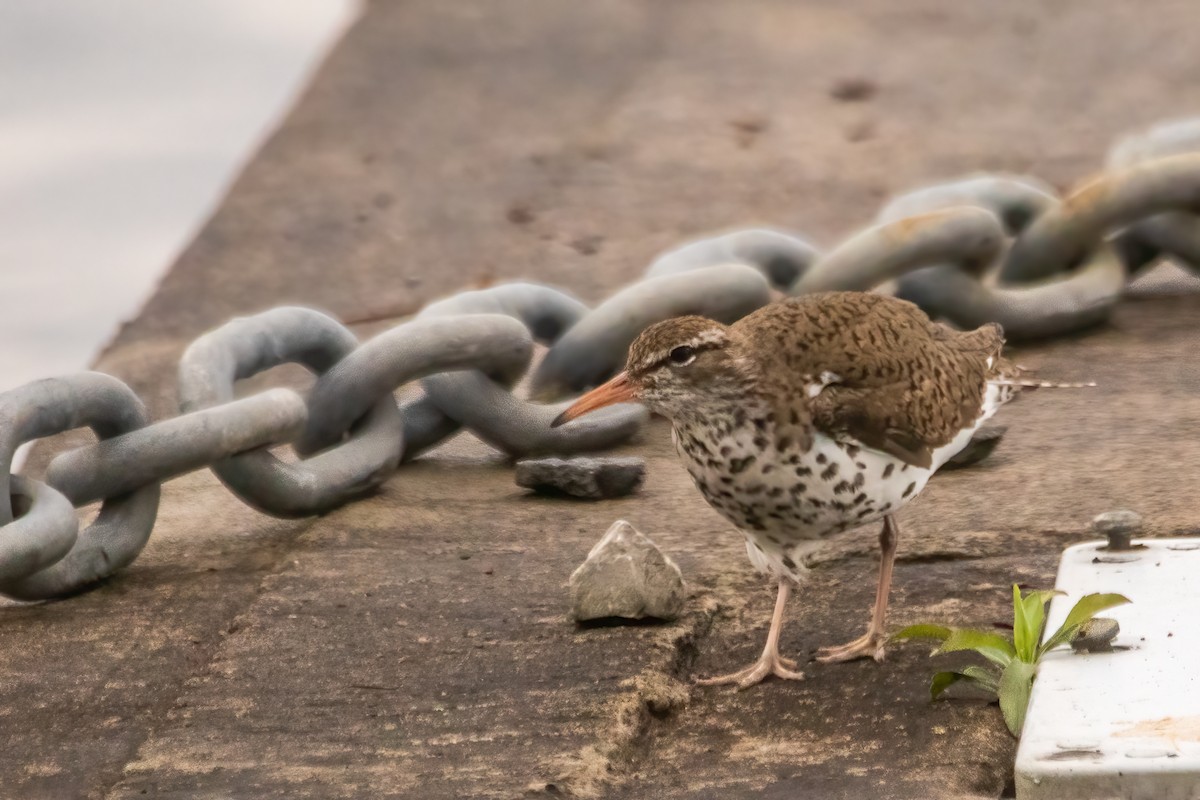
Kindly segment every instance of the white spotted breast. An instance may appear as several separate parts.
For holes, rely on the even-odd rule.
[[[803,451],[796,442],[780,450],[768,416],[750,414],[746,424],[723,431],[699,421],[676,421],[672,434],[682,461],[707,502],[745,534],[751,560],[758,569],[797,578],[803,573],[802,558],[820,547],[821,540],[892,514],[918,495],[937,468],[966,445],[973,433],[1006,400],[1004,387],[989,384],[979,417],[972,426],[961,431],[951,443],[934,451],[931,469],[912,466],[892,456],[851,441],[837,441],[816,430],[811,447]]]

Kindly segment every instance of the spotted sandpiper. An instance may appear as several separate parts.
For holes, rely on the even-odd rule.
[[[802,679],[793,660],[780,657],[778,645],[783,613],[793,583],[803,579],[805,556],[844,531],[882,519],[882,556],[876,598],[867,632],[848,644],[819,650],[818,661],[835,662],[867,657],[883,660],[885,615],[899,532],[896,512],[920,493],[931,475],[968,442],[973,432],[1021,387],[1084,385],[1044,383],[1020,379],[1020,369],[1001,357],[1004,338],[997,324],[962,333],[935,323],[911,303],[876,293],[833,292],[804,295],[766,306],[730,326],[690,315],[649,326],[632,344],[624,372],[580,398],[555,421],[556,425],[612,403],[637,400],[671,420],[677,452],[706,501],[744,533],[751,564],[778,579],[778,594],[766,645],[758,661],[739,672],[699,681],[703,684],[753,685],[771,674],[786,679]]]

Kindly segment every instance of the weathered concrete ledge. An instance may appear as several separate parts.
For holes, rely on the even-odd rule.
[[[527,496],[485,447],[464,436],[397,473],[377,495],[315,520],[276,522],[241,505],[206,472],[167,484],[155,536],[135,566],[96,591],[54,605],[0,607],[0,787],[13,798],[321,797],[505,798],[570,794],[627,798],[999,797],[1007,782],[1013,748],[994,707],[974,702],[927,703],[928,660],[920,647],[899,648],[885,664],[806,665],[807,681],[736,693],[688,689],[691,675],[731,668],[759,649],[773,594],[750,573],[740,540],[694,494],[660,423],[623,452],[647,457],[646,487],[631,498],[587,504]],[[289,302],[322,307],[372,333],[447,292],[497,278],[524,277],[561,284],[593,302],[638,274],[661,248],[712,228],[759,223],[794,229],[827,244],[870,218],[890,192],[984,168],[1032,173],[1062,185],[1093,171],[1119,132],[1200,108],[1199,54],[1178,31],[1195,21],[1191,3],[1133,6],[1111,0],[1050,9],[1034,0],[997,4],[863,0],[829,6],[783,2],[374,2],[137,318],[122,329],[96,366],[129,381],[159,418],[174,413],[174,363],[191,338],[231,316]],[[1152,534],[1196,532],[1193,488],[1200,479],[1195,325],[1198,295],[1127,300],[1106,329],[1019,353],[1042,376],[1099,382],[1095,392],[1038,393],[1005,410],[1006,439],[986,463],[939,477],[905,517],[892,620],[1002,620],[1009,583],[1048,584],[1061,547],[1086,536],[1093,515],[1117,507],[1141,511]],[[616,518],[630,519],[679,564],[693,593],[684,617],[670,625],[577,630],[566,618],[568,574]],[[806,662],[817,647],[857,635],[873,594],[873,531],[861,531],[826,556],[794,603],[782,646]],[[860,76],[878,84],[876,95],[849,103],[834,86]]]

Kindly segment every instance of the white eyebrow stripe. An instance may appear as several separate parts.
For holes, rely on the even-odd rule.
[[[686,346],[699,350],[726,343],[729,339],[723,331],[715,330],[704,331],[680,344],[674,345],[670,348],[656,353],[645,358],[635,366],[636,370],[640,371],[665,361],[669,358],[671,352],[679,347]]]
[[[716,330],[710,330],[702,332],[687,343],[690,346],[697,348],[707,345],[721,344],[727,341],[727,337],[722,331]]]

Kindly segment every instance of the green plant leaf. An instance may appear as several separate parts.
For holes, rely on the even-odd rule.
[[[1016,655],[1013,644],[1003,637],[995,633],[973,629],[954,629],[934,654],[940,654],[961,651],[975,651],[1000,667],[1005,667]]]
[[[930,687],[931,701],[936,699],[947,689],[954,684],[964,680],[983,689],[993,695],[998,695],[998,675],[987,669],[976,666],[968,666],[960,670],[939,672],[934,675]]]
[[[949,687],[961,680],[967,679],[966,675],[960,672],[954,671],[944,671],[934,674],[930,686],[930,701],[935,700]]]
[[[1055,647],[1067,643],[1072,637],[1079,626],[1102,611],[1132,602],[1123,595],[1112,593],[1096,593],[1084,596],[1074,605],[1061,626],[1041,647],[1038,652],[1039,657]]]
[[[1051,597],[1062,593],[1056,590],[1033,590],[1022,598],[1019,587],[1014,584],[1013,589],[1014,617],[1014,644],[1018,658],[1028,663],[1034,663],[1037,658],[1038,646],[1041,640],[1045,621],[1045,605]]]
[[[1038,661],[1048,652],[1052,649],[1068,642],[1074,637],[1080,626],[1076,624],[1068,626],[1065,622],[1056,631],[1038,650]]]
[[[1031,591],[1022,600],[1025,621],[1023,643],[1022,647],[1017,648],[1018,657],[1023,661],[1030,663],[1036,662],[1036,650],[1041,641],[1045,619],[1045,603],[1039,591]]]
[[[987,668],[972,665],[962,668],[961,672],[978,685],[995,695],[998,695],[999,689],[999,674]]]
[[[1006,724],[1012,734],[1019,738],[1025,719],[1033,680],[1038,666],[1015,658],[1005,668],[1000,677],[998,696],[1002,713]]]
[[[890,640],[895,641],[924,638],[935,639],[942,642],[952,634],[952,628],[933,624],[916,624],[908,626],[892,635]]]
[[[1014,583],[1012,587],[1013,599],[1012,597],[1014,619],[1013,628],[1013,642],[1015,651],[1018,658],[1026,650],[1029,633],[1029,624],[1024,603],[1022,599],[1019,586]]]

